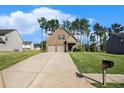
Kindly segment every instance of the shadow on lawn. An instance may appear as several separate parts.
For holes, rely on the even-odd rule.
[[[100,84],[102,84],[102,83],[96,80],[86,76],[81,74],[82,73],[77,73],[76,71],[76,76],[79,78],[86,78],[96,82]]]

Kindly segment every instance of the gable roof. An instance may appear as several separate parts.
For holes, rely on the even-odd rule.
[[[12,32],[16,31],[22,40],[23,42],[23,40],[20,34],[17,29],[0,29],[0,35],[4,36],[5,35]]]
[[[77,41],[77,40],[71,32],[66,30],[66,29],[62,27],[57,29],[63,29],[65,31]]]
[[[121,33],[113,33],[111,34],[119,37],[121,38],[124,38],[124,33],[123,32]]]
[[[0,35],[4,35],[14,31],[17,29],[0,29]]]
[[[0,37],[0,43],[5,43],[3,39]]]
[[[25,45],[29,45],[33,42],[29,41],[24,41],[23,44]]]

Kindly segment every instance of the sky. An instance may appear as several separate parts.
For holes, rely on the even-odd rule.
[[[0,28],[13,28],[18,30],[22,37],[24,41],[31,41],[35,43],[41,41],[41,39],[45,39],[45,35],[42,36],[41,34],[41,30],[37,21],[37,18],[44,17],[49,20],[50,19],[57,19],[61,22],[65,20],[69,20],[72,21],[76,18],[87,18],[89,21],[90,25],[92,25],[96,23],[100,23],[100,24],[105,26],[110,27],[112,23],[119,23],[123,25],[124,27],[124,6],[99,6],[89,6],[81,5],[83,6],[75,5],[65,5],[67,6],[60,5],[42,6],[35,5],[29,6],[31,5],[23,6],[16,5],[12,5],[4,6],[6,5],[1,5],[0,8]]]

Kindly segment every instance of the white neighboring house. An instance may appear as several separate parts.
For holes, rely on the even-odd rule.
[[[33,46],[35,47],[34,50],[40,50],[42,49],[38,46]]]
[[[29,41],[25,41],[24,43],[23,41],[23,48],[24,52],[26,50],[34,50],[34,44],[33,43]]]
[[[23,50],[22,48],[23,42],[23,40],[17,30],[18,29],[0,29],[0,51],[22,51]]]

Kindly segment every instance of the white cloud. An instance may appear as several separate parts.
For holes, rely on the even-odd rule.
[[[41,8],[37,8],[29,12],[17,11],[13,12],[9,15],[4,16],[0,16],[0,28],[15,28],[19,30],[21,34],[31,34],[39,29],[40,29],[39,26],[38,21],[37,23],[37,18],[42,17],[44,17],[49,20],[50,19],[58,19],[61,23],[63,20],[67,20],[67,19],[71,21],[75,19],[75,15],[74,17],[73,15],[64,13],[58,10],[50,9],[52,8],[43,7],[39,7]]]
[[[88,18],[89,22],[90,25],[91,23],[91,26],[94,22],[95,24],[95,22],[94,18]]]

